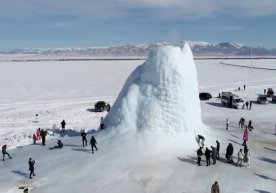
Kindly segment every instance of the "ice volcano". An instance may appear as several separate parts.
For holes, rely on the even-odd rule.
[[[105,119],[105,124],[108,129],[115,129],[117,132],[122,133],[148,131],[162,131],[172,133],[185,133],[189,132],[197,134],[202,126],[200,101],[198,95],[198,86],[197,73],[191,50],[187,43],[182,48],[171,46],[162,47],[151,51],[146,62],[136,68],[128,78],[113,106]]]

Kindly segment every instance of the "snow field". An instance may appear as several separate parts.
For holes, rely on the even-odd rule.
[[[50,77],[39,81],[52,81],[52,85],[60,85],[59,89],[49,92],[45,90],[45,95],[32,94],[44,89],[37,85],[33,86],[33,92],[20,92],[20,91],[28,88],[18,87],[16,83],[25,81],[27,85],[32,85],[35,80],[28,81],[28,70],[25,74],[19,73],[13,80],[8,77],[9,70],[15,69],[19,71],[23,69],[22,63],[14,63],[14,68],[10,68],[2,63],[0,67],[6,68],[6,75],[1,76],[1,96],[9,100],[0,101],[1,113],[0,124],[1,140],[11,134],[15,136],[14,141],[10,142],[8,152],[12,154],[13,160],[8,159],[0,165],[0,181],[1,187],[0,192],[7,193],[20,192],[17,187],[24,184],[32,186],[32,193],[64,192],[68,193],[79,192],[145,192],[208,193],[214,181],[218,181],[222,192],[226,193],[239,192],[266,192],[274,193],[276,188],[276,177],[274,169],[276,160],[276,148],[274,130],[276,104],[259,105],[254,103],[251,111],[230,109],[222,106],[218,98],[214,98],[208,101],[201,102],[203,123],[209,127],[205,132],[207,146],[214,145],[217,138],[221,144],[221,160],[214,166],[206,167],[204,156],[202,167],[197,167],[196,162],[196,153],[197,145],[194,140],[162,132],[155,134],[153,132],[139,133],[137,137],[103,131],[93,133],[97,140],[99,150],[92,155],[89,147],[83,148],[79,133],[73,131],[67,132],[70,136],[56,136],[64,142],[64,149],[48,151],[48,148],[56,144],[57,138],[48,138],[45,147],[39,145],[30,145],[10,150],[10,145],[15,147],[32,141],[26,137],[26,143],[19,136],[21,131],[28,135],[32,133],[38,126],[51,128],[55,123],[58,127],[63,117],[66,121],[68,128],[78,131],[83,128],[90,130],[97,130],[101,116],[105,116],[105,113],[97,113],[86,109],[93,109],[93,102],[102,99],[113,102],[131,71],[141,64],[141,61],[122,62],[114,61],[107,64],[92,62],[81,62],[71,63],[71,68],[66,68],[67,63],[54,63],[64,71],[75,75],[63,77],[72,80],[70,96],[66,86],[62,87],[63,81],[54,78],[62,71],[56,70],[53,74],[52,69],[46,67],[51,62],[29,64],[36,67],[34,71],[39,70],[41,64]],[[264,88],[271,87],[276,91],[276,80],[275,72],[260,70],[251,71],[247,69],[220,65],[217,60],[196,61],[199,84],[199,90],[210,92],[215,97],[218,93],[225,90],[235,92],[247,100],[256,100],[258,94],[262,93]],[[243,131],[238,128],[238,122],[241,116],[245,118],[247,123],[250,118],[253,122],[254,131],[249,133],[249,148],[251,152],[251,168],[241,168],[225,163],[225,150],[228,143],[233,143],[235,162],[237,152],[241,147]],[[95,69],[103,69],[100,74],[112,74],[112,76],[105,76],[105,80],[99,79],[79,87],[74,81],[75,79],[82,80],[98,77],[99,73]],[[27,161],[30,156],[36,159],[35,169],[36,175],[32,180],[27,179],[28,171]],[[13,94],[9,89],[18,88],[19,93],[13,100],[9,99]],[[39,112],[39,125],[27,120],[34,120],[36,112]],[[229,131],[225,131],[226,116],[230,121]],[[247,87],[245,91],[235,91],[239,85],[241,89],[245,83]],[[81,73],[79,63],[90,73]],[[109,88],[108,91],[94,88]],[[35,99],[32,103],[28,102],[29,99]],[[88,141],[92,134],[88,133]]]

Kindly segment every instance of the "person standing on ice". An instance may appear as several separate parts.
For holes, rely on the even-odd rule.
[[[33,175],[34,176],[35,176],[34,169],[35,160],[31,158],[29,158],[29,163],[28,161],[30,174],[29,178],[31,179]]]
[[[251,132],[253,128],[252,124],[252,121],[250,120],[249,120],[248,124],[248,128]]]
[[[251,110],[252,106],[252,101],[250,101],[249,104],[249,110]]]
[[[65,127],[66,123],[64,119],[61,123],[61,129],[62,127],[61,132],[62,133],[66,132],[65,131]]]
[[[92,151],[92,154],[94,154],[94,149],[93,148],[97,149],[95,150],[98,151],[98,149],[96,145],[97,145],[96,138],[95,140],[94,136],[92,136],[90,142],[91,147]]]
[[[240,166],[241,167],[242,166],[242,162],[244,158],[244,154],[242,153],[242,149],[239,149],[241,150],[237,153],[238,157],[238,160],[236,164],[236,166]]]
[[[41,138],[41,134],[40,136],[41,129],[39,127],[36,132],[36,140],[40,140]]]
[[[248,148],[246,147],[244,150],[244,163],[248,163],[247,164],[248,169],[250,166],[250,152]]]
[[[217,164],[216,163],[217,149],[215,147],[211,146],[212,151],[212,155],[213,165]]]
[[[216,140],[216,145],[217,143],[216,147],[217,151],[216,157],[219,161],[220,158],[219,155],[220,148],[220,144],[218,140]]]
[[[244,85],[244,91],[246,89],[246,85]]]
[[[11,160],[12,158],[9,154],[8,152],[7,154],[7,145],[3,145],[2,147],[3,161],[5,161],[4,157],[5,159],[5,155],[9,155],[8,156]]]
[[[36,134],[34,132],[33,137],[33,144],[36,144],[37,138]]]
[[[246,101],[246,107],[248,111],[249,102],[247,101]]]
[[[247,141],[248,141],[248,135],[249,137],[248,131],[246,128],[243,135],[243,140],[244,140],[242,145],[245,146]]]
[[[198,160],[197,163],[200,167],[201,166],[201,162],[200,164],[201,160],[201,156],[203,155],[202,148],[201,146],[197,151]]]
[[[226,120],[226,129],[227,131],[230,123],[230,122],[228,118]]]
[[[211,189],[211,193],[220,193],[220,191],[219,186],[217,181],[214,181],[216,182],[212,185]]]
[[[40,134],[40,135],[42,139],[42,144],[44,147],[46,140],[47,131],[43,129],[41,129]]]
[[[86,146],[87,146],[87,137],[86,139],[87,134],[84,129],[83,131],[82,129],[81,135],[82,139],[83,147]]]
[[[205,154],[207,165],[205,166],[209,166],[210,164],[210,159],[211,151],[207,148],[209,147],[206,147]]]
[[[227,159],[229,163],[233,163],[232,154],[233,156],[234,149],[231,143],[229,143],[228,147],[227,145],[226,154],[226,159]]]
[[[101,117],[100,124],[100,129],[103,130],[104,128],[104,121],[103,117]]]

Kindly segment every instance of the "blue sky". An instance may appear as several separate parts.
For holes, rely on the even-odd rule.
[[[238,42],[247,45],[258,46],[272,48],[276,47],[276,4],[276,0],[160,0],[7,0],[0,0],[0,50],[10,50],[16,48],[29,48],[33,47],[40,48],[50,47],[54,48],[59,47],[84,47],[103,46],[128,44],[140,44],[154,42],[169,42],[174,43],[187,40],[196,41],[204,41],[216,43],[228,41],[233,42]]]

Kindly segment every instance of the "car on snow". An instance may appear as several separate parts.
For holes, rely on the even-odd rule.
[[[266,96],[259,96],[257,99],[257,103],[262,104],[267,104],[268,102],[268,100]]]
[[[212,95],[211,94],[206,92],[201,92],[203,93],[199,93],[199,96],[200,100],[208,100],[212,98]]]
[[[104,101],[99,101],[95,103],[94,108],[95,106],[95,111],[98,112],[102,112],[106,110],[108,112],[109,112],[111,107],[110,104]]]
[[[276,95],[272,97],[272,102],[275,103],[276,103]]]
[[[272,88],[268,88],[267,95],[267,97],[273,97],[274,93],[273,89]]]

